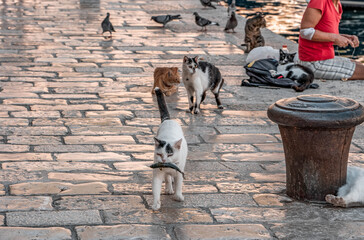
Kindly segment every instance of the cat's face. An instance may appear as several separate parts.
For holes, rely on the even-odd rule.
[[[287,53],[283,51],[282,50],[281,48],[280,51],[280,55],[279,64],[283,65],[289,63],[293,63],[294,61],[294,60],[296,53]]]
[[[186,56],[185,56],[183,60],[183,63],[186,67],[190,74],[194,74],[196,70],[198,67],[198,59],[197,55],[195,58],[190,58]]]
[[[260,28],[265,28],[266,26],[266,22],[264,14],[260,12],[257,12],[259,13],[255,13],[257,14],[252,18],[254,26]]]
[[[160,162],[164,163],[171,162],[173,163],[176,158],[176,153],[179,152],[179,151],[181,147],[182,139],[181,139],[174,143],[169,143],[165,141],[154,138],[155,142],[155,162]]]
[[[170,68],[167,75],[167,79],[168,83],[173,83],[171,84],[176,83],[180,83],[180,77],[178,72],[178,68],[177,67],[173,67],[171,68]]]

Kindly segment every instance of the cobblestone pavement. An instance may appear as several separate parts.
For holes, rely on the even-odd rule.
[[[294,201],[285,195],[285,168],[283,150],[278,129],[266,116],[267,107],[278,99],[299,95],[290,89],[243,88],[239,85],[244,76],[245,54],[238,46],[242,42],[244,19],[240,18],[240,24],[235,35],[221,32],[226,20],[226,7],[204,10],[198,0],[175,1],[129,0],[100,1],[96,0],[3,0],[1,5],[0,58],[0,240],[61,239],[85,240],[98,239],[358,239],[364,239],[364,208],[339,209],[320,203],[307,203]],[[192,115],[185,112],[188,107],[185,88],[180,87],[178,94],[167,98],[171,114],[183,127],[189,143],[189,154],[184,185],[185,203],[173,202],[169,196],[163,196],[161,212],[151,211],[151,169],[147,167],[153,159],[153,138],[159,123],[159,115],[155,101],[150,93],[154,68],[160,66],[181,66],[183,55],[202,55],[221,69],[226,83],[221,94],[225,110],[217,109],[210,93],[200,115]],[[363,104],[363,82],[318,81],[321,87],[317,90],[306,90],[305,94],[321,93],[353,98]],[[354,136],[349,163],[364,167],[364,147],[363,128],[359,126]],[[208,27],[208,33],[199,32],[191,16],[195,10],[203,16],[220,22],[221,26]],[[150,20],[152,14],[181,13],[183,20],[169,23],[165,29]],[[111,12],[111,20],[116,30],[112,40],[102,38],[100,24],[107,12]],[[297,45],[264,29],[267,44],[278,47],[287,43],[290,49],[296,49]]]

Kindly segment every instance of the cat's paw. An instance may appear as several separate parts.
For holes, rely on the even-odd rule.
[[[345,201],[342,197],[335,196],[330,194],[327,194],[325,198],[326,202],[333,204],[334,206],[343,207],[347,207],[347,205]]]
[[[219,109],[224,109],[223,105],[219,105],[218,108]]]
[[[160,201],[159,203],[155,203],[152,205],[152,209],[156,211],[160,209],[161,206]]]
[[[170,195],[174,194],[174,191],[172,187],[169,188],[168,186],[165,190],[165,194]]]
[[[174,200],[176,201],[183,202],[184,200],[184,196],[181,194],[175,194],[173,197]]]
[[[194,114],[196,114],[200,113],[200,110],[199,109],[195,109],[194,112]]]
[[[269,70],[270,73],[272,77],[275,77],[277,75],[277,71],[273,70]]]
[[[186,111],[189,113],[191,113],[193,110],[193,106],[189,107],[190,108]]]

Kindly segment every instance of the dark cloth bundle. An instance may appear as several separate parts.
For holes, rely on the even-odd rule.
[[[276,77],[272,77],[269,70],[273,70],[277,71],[278,61],[274,59],[262,59],[260,60],[254,61],[244,66],[246,73],[250,78],[242,80],[242,86],[256,87],[267,86],[271,86],[289,88],[299,85],[297,82],[289,78],[285,78],[281,76]],[[309,88],[317,88],[320,86],[317,84],[310,84]]]

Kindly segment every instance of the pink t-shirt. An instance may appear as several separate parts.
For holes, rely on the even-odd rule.
[[[342,7],[339,1],[339,13],[336,9],[332,0],[311,0],[306,8],[313,8],[321,10],[322,16],[319,22],[314,28],[323,32],[339,34],[339,24],[341,19],[342,11]],[[334,58],[335,54],[333,44],[333,42],[320,42],[304,39],[299,36],[299,56],[300,60],[305,61],[317,61],[330,59]]]

